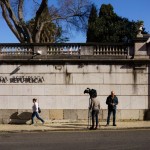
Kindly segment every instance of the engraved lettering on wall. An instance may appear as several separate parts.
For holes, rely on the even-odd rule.
[[[4,76],[6,77],[0,76],[0,83],[4,83],[2,84],[7,83],[22,83],[20,84],[27,83],[36,83],[34,84],[39,83],[43,83],[44,81],[44,77],[38,76],[17,76],[9,77],[11,78]]]

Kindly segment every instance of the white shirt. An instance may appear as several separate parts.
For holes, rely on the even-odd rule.
[[[35,102],[32,107],[33,112],[38,112],[38,104],[39,103]]]

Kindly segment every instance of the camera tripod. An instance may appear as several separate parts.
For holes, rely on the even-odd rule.
[[[92,117],[91,114],[90,106],[91,104],[91,98],[89,98],[89,102],[88,113],[88,123],[87,128],[90,128],[91,126],[91,120],[92,122],[91,117]]]

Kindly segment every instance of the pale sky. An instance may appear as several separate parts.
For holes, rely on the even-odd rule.
[[[102,4],[111,4],[113,7],[116,14],[122,17],[128,18],[130,21],[135,20],[133,21],[142,20],[144,21],[144,26],[149,33],[150,35],[150,0],[91,0],[96,6],[98,8],[98,12],[101,5]],[[3,20],[1,16],[0,17],[0,43],[18,43],[18,41],[11,31],[8,27],[4,20]],[[72,33],[70,36],[70,41],[68,42],[75,43],[85,43],[86,41],[86,34],[84,33],[76,33],[76,31],[72,31]],[[54,2],[55,4],[56,0],[50,0]]]

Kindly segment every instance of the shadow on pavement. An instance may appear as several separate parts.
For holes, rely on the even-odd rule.
[[[32,113],[30,112],[23,112],[19,114],[17,113],[19,112],[17,112],[13,113],[10,117],[10,121],[9,124],[27,124],[25,123],[31,119],[31,117]]]

